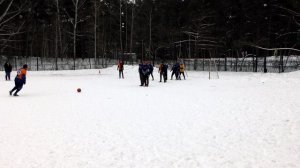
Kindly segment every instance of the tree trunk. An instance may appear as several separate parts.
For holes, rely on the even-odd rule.
[[[132,53],[133,43],[133,33],[134,27],[133,29],[134,21],[134,4],[132,7],[132,16],[131,20],[132,18],[131,23],[131,33],[130,48],[130,53]]]
[[[126,25],[125,38],[125,52],[128,52],[128,26],[127,21],[128,23],[127,9],[127,1],[126,3],[125,1],[126,5],[125,11],[126,19],[125,25],[126,23],[125,27]]]
[[[225,54],[225,71],[227,71],[227,56]]]
[[[57,60],[58,54],[58,26],[56,25],[55,40],[55,70],[58,70]]]
[[[77,31],[77,27],[78,13],[78,1],[80,0],[76,0],[74,5],[75,9],[74,14],[75,14],[74,18],[73,27],[74,25],[73,30],[73,59],[74,59],[73,64],[74,68],[73,66],[74,71],[76,69],[75,65],[76,53],[76,40],[77,34],[76,36]]]
[[[58,53],[57,58],[59,54],[60,58],[62,53],[63,53],[62,40],[61,29],[60,22],[61,24],[60,19],[60,13],[59,4],[58,0],[56,0],[57,19],[58,34],[59,40],[59,46],[60,44],[59,49],[58,51],[60,51],[56,53]]]
[[[94,63],[96,67],[97,50],[97,0],[95,0],[94,3],[95,16],[94,17]]]
[[[149,60],[151,57],[151,50],[152,46],[151,48],[152,44],[152,10],[151,8],[149,19]],[[154,61],[155,61],[153,56],[153,64],[154,66]]]
[[[119,6],[120,10],[119,8],[120,12],[120,19],[119,17],[120,21],[120,47],[121,53],[123,53],[122,38],[122,2],[121,4],[122,0],[119,0],[120,4],[120,8]]]

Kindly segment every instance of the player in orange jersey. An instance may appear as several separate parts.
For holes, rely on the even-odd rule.
[[[27,69],[28,67],[26,63],[24,66],[23,64],[23,68],[19,69],[17,72],[17,76],[15,78],[15,86],[10,92],[9,90],[9,94],[14,96],[18,96],[18,94],[17,94],[22,88],[25,83],[26,85],[26,77]],[[16,92],[14,94],[13,93],[16,89]]]

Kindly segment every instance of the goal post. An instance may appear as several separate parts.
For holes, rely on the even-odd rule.
[[[201,69],[201,71],[207,71],[208,73],[208,78],[209,80],[214,79],[219,79],[219,74],[217,65],[216,60],[218,58],[181,58],[177,61],[183,63],[185,67],[185,70],[189,70],[196,71]],[[204,67],[201,67],[202,66]]]
[[[216,74],[216,79],[219,79],[219,75],[216,62],[214,58],[213,61],[211,57],[209,60],[209,80],[214,79],[212,77],[212,73],[215,72]],[[212,71],[212,70],[212,65],[214,69],[214,71]]]

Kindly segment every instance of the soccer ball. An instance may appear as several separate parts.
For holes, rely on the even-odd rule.
[[[78,87],[77,92],[80,93],[81,91],[80,87],[79,89]]]

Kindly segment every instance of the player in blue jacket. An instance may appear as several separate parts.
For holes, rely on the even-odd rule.
[[[19,69],[17,72],[17,76],[15,78],[15,86],[10,92],[9,90],[9,94],[14,96],[18,96],[18,94],[17,94],[22,88],[25,83],[26,85],[26,79],[27,69],[28,67],[26,63],[24,66],[23,64],[23,68]],[[16,92],[14,94],[13,93],[15,90]]]
[[[140,86],[144,86],[144,84],[147,88],[149,85],[149,81],[150,69],[149,65],[145,62],[144,62],[141,67],[142,81],[142,85]]]
[[[142,61],[139,65],[139,69],[138,69],[140,80],[141,85],[139,86],[143,86],[143,79],[142,68],[143,64]]]
[[[179,63],[177,62],[174,64],[173,65],[171,71],[172,72],[171,77],[171,81],[173,79],[174,73],[177,81],[179,74]]]

